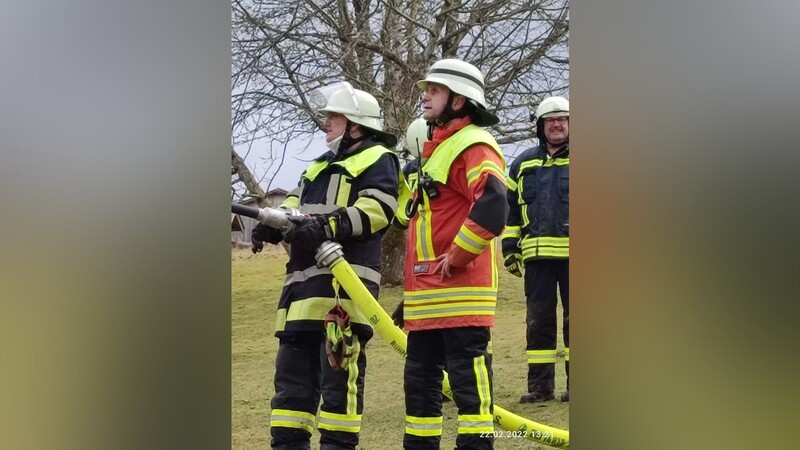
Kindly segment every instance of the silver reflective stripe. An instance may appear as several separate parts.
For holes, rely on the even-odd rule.
[[[341,176],[341,174],[332,174],[330,179],[326,196],[326,203],[331,204],[335,204]]]
[[[442,423],[428,423],[424,424],[418,423],[413,423],[406,420],[406,427],[419,430],[437,430],[442,428]]]
[[[494,426],[492,421],[491,420],[489,421],[459,421],[459,427],[467,427],[471,428],[486,427],[492,427]]]
[[[320,416],[317,421],[321,424],[335,425],[349,427],[361,427],[361,420],[357,419],[353,420],[338,420],[324,417]]]
[[[313,266],[303,271],[296,271],[286,276],[284,286],[294,283],[303,282],[313,277],[321,275],[331,275],[331,270],[327,268],[320,268]],[[379,272],[364,266],[353,264],[351,264],[352,269],[359,277],[359,278],[371,281],[379,285],[381,277],[380,272]]]
[[[335,210],[341,207],[336,205],[318,204],[302,204],[299,209],[301,213],[306,214],[325,214],[333,212]]]
[[[466,311],[470,312],[483,311],[495,311],[495,306],[464,306],[462,307],[445,307],[437,309],[428,309],[420,311],[415,311],[407,307],[403,310],[406,317],[412,316],[429,315],[452,312],[459,312]]]
[[[474,240],[468,236],[463,231],[459,231],[458,236],[458,237],[464,241],[477,249],[482,249],[486,247],[486,245],[478,242]]]
[[[375,189],[366,189],[358,192],[358,196],[368,196],[372,197],[389,206],[392,211],[397,210],[397,199],[394,197],[379,190]]]
[[[352,226],[352,232],[353,236],[363,236],[363,225],[361,216],[356,208],[352,207],[348,207],[346,210]]]
[[[464,291],[450,291],[452,292],[430,293],[419,295],[405,295],[403,299],[407,299],[409,303],[416,306],[419,301],[429,299],[433,299],[449,297],[469,297],[470,299],[483,298],[492,299],[496,298],[497,293],[496,291],[486,292]]]

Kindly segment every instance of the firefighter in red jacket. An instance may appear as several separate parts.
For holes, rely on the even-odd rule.
[[[556,346],[557,326],[556,310],[557,302],[556,289],[560,291],[563,310],[563,332],[567,381],[567,389],[561,397],[561,401],[569,401],[569,155],[569,101],[562,97],[549,97],[540,103],[535,116],[539,145],[525,151],[516,158],[509,169],[508,189],[509,216],[502,243],[506,269],[520,277],[524,266],[527,313],[527,336],[528,390],[520,399],[521,404],[554,400],[554,368],[557,356]]]
[[[404,449],[439,449],[442,430],[442,371],[447,370],[458,410],[458,426],[457,449],[493,449],[493,412],[491,359],[488,354],[490,329],[493,325],[498,282],[494,237],[503,231],[507,212],[504,157],[496,141],[483,127],[498,124],[498,118],[486,109],[483,76],[475,66],[456,59],[444,59],[433,64],[424,80],[416,83],[423,92],[423,116],[428,123],[430,141],[424,144],[420,160],[421,168],[408,228],[403,305],[404,325],[409,334],[404,379],[406,414]]]

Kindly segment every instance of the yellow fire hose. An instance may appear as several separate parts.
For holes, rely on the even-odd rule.
[[[393,349],[405,357],[407,345],[407,336],[399,327],[395,326],[389,315],[372,295],[343,256],[340,244],[329,241],[320,246],[316,258],[319,264],[329,268],[339,283],[343,287],[359,310],[369,321],[377,332],[388,342]],[[522,417],[508,411],[494,404],[494,422],[501,429],[519,433],[519,437],[525,437],[529,440],[557,448],[569,448],[569,431],[544,425]],[[453,394],[445,371],[442,388],[443,394],[452,399]]]

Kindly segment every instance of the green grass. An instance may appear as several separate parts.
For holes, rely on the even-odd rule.
[[[232,447],[237,450],[269,448],[269,401],[274,393],[273,374],[278,341],[273,335],[277,303],[282,285],[287,257],[284,251],[273,247],[258,255],[253,255],[247,250],[232,250]],[[541,404],[518,404],[519,396],[526,391],[525,320],[525,300],[522,280],[502,271],[493,338],[494,403],[512,412],[540,423],[564,429],[568,429],[569,407],[558,400]],[[377,335],[368,343],[365,402],[359,449],[374,450],[401,448],[404,426],[403,359]],[[444,429],[441,448],[453,448],[455,443],[457,411],[452,401],[444,404]],[[522,438],[497,438],[495,442],[495,449],[544,449],[551,448]],[[380,302],[390,313],[402,297],[402,287],[382,288]],[[560,395],[566,385],[562,358],[556,366],[556,395]],[[312,448],[319,449],[317,432],[312,437]],[[559,335],[559,356],[564,349]]]

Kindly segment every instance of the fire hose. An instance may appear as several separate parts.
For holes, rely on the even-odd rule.
[[[406,357],[407,335],[394,324],[391,318],[366,287],[343,256],[341,244],[327,240],[318,248],[315,256],[318,266],[329,268],[334,276],[349,295],[354,304],[369,321],[373,327],[390,345],[396,351]],[[503,430],[520,433],[520,437],[556,448],[569,448],[569,431],[541,424],[515,414],[497,405],[493,405],[494,423]],[[271,226],[285,232],[293,225],[288,219],[289,215],[300,214],[295,210],[284,210],[268,208],[260,209],[232,203],[232,212],[259,220],[266,225]],[[452,400],[453,396],[448,377],[445,371],[442,387],[443,394]]]

